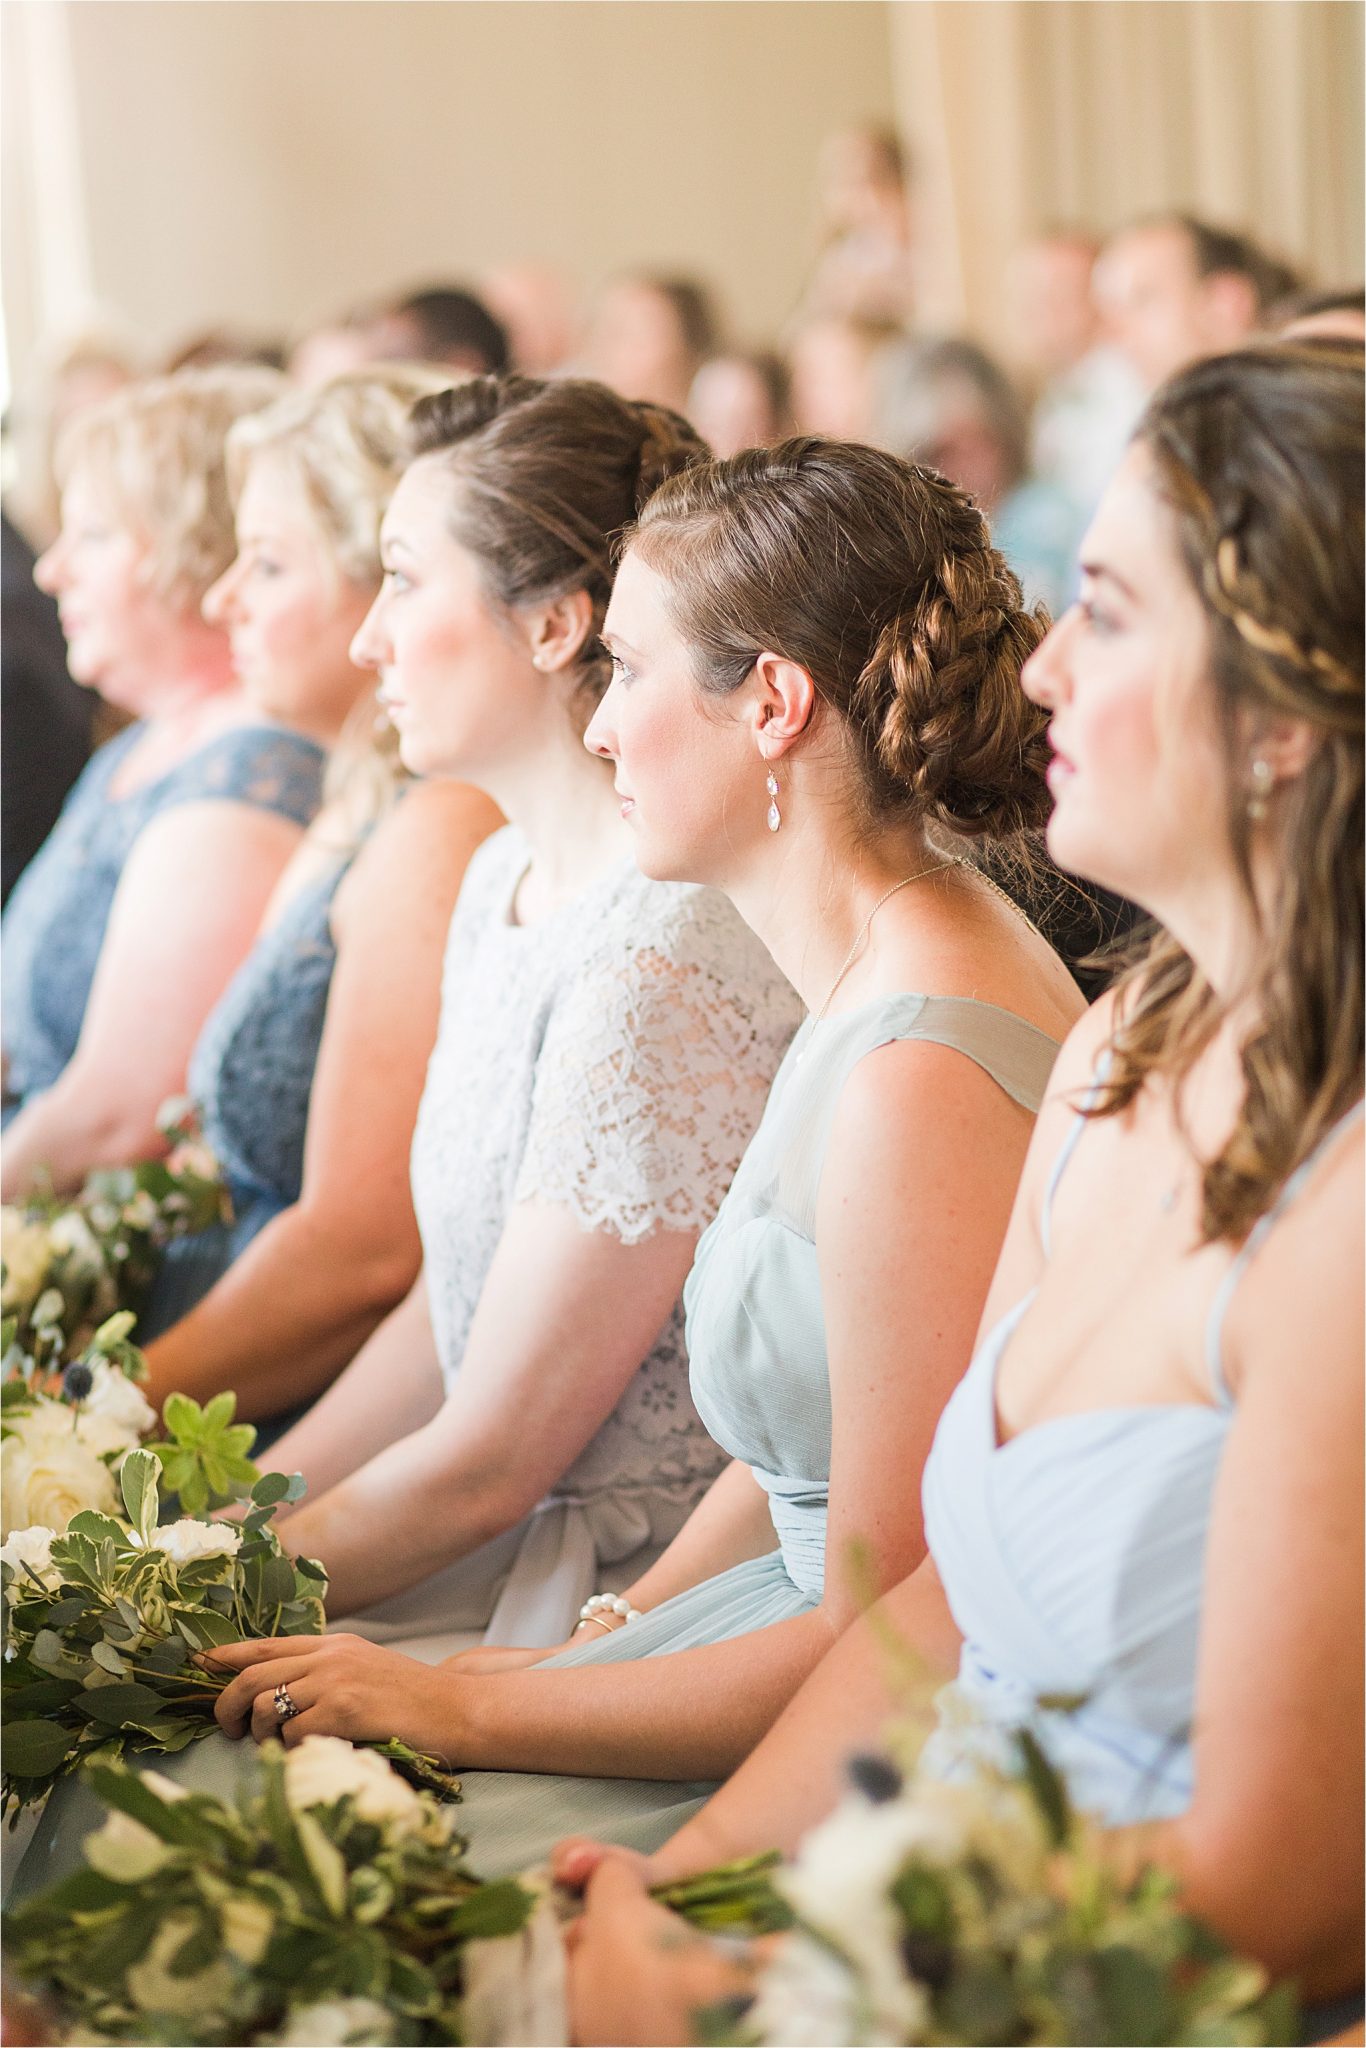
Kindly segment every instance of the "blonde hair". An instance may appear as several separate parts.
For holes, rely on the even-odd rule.
[[[281,461],[296,481],[339,575],[358,587],[377,587],[380,580],[379,527],[390,496],[408,460],[407,427],[410,410],[418,400],[451,387],[451,372],[434,366],[406,363],[368,367],[341,375],[314,390],[291,391],[271,405],[236,422],[227,436],[227,479],[233,505],[238,502],[251,466],[263,454]],[[354,706],[332,751],[324,784],[323,829],[334,830],[342,851],[351,849],[390,806],[407,777],[399,756],[396,732],[367,695]]]
[[[343,576],[361,585],[380,581],[379,528],[386,504],[407,461],[405,433],[409,412],[419,399],[452,386],[451,372],[435,366],[405,363],[374,366],[342,374],[314,390],[294,391],[232,426],[227,443],[228,483],[233,503],[239,499],[251,463],[264,452],[280,456],[300,482],[307,502]]]
[[[56,476],[63,489],[78,470],[108,497],[114,510],[148,542],[149,586],[175,608],[192,611],[235,556],[233,515],[225,467],[225,443],[233,424],[269,404],[287,387],[281,374],[260,366],[236,366],[180,372],[139,382],[83,410],[62,430],[56,450]]]

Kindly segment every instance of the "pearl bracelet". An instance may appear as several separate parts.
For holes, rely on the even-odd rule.
[[[579,1610],[579,1621],[598,1620],[604,1612],[619,1616],[625,1625],[641,1618],[641,1613],[620,1595],[599,1593],[591,1596]],[[609,1625],[599,1621],[599,1625]]]

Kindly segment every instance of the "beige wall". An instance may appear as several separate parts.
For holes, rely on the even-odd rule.
[[[1007,347],[1002,279],[1006,258],[1022,236],[1053,220],[1078,221],[1104,232],[1138,211],[1177,204],[1251,231],[1325,283],[1360,283],[1363,269],[1363,10],[1356,0],[1017,0],[998,6],[975,0],[894,0],[891,12],[899,117],[920,163],[925,311],[947,325],[962,319]]]
[[[694,0],[612,5],[612,0],[124,0],[6,0],[10,45],[25,62],[7,64],[6,297],[12,357],[20,371],[43,315],[33,228],[35,123],[26,119],[27,15],[36,7],[67,18],[72,106],[95,297],[161,346],[214,319],[294,329],[363,294],[525,257],[557,260],[588,285],[614,266],[645,260],[713,278],[739,330],[761,337],[791,309],[810,257],[815,150],[825,130],[844,119],[892,117],[887,10],[881,0]],[[61,53],[43,49],[38,96],[62,98]],[[42,130],[61,134],[62,108],[48,104]]]

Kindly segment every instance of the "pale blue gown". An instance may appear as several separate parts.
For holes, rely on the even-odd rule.
[[[1011,1730],[1027,1720],[1065,1776],[1074,1806],[1111,1825],[1169,1818],[1185,1810],[1193,1794],[1192,1728],[1207,1538],[1214,1491],[1235,1408],[1222,1360],[1222,1326],[1241,1277],[1336,1135],[1360,1117],[1359,1103],[1292,1177],[1231,1260],[1211,1303],[1204,1340],[1209,1401],[1102,1407],[1048,1419],[1003,1444],[997,1440],[995,1388],[1001,1356],[1033,1297],[1033,1290],[994,1327],[944,1411],[925,1473],[923,1495],[929,1548],[964,1643],[957,1680],[941,1695],[941,1723],[922,1754],[921,1768],[951,1777],[976,1753],[1006,1760]],[[1083,1108],[1060,1150],[1047,1186],[1041,1221],[1045,1258],[1051,1254],[1051,1214],[1057,1186],[1088,1126]],[[1073,1711],[1038,1711],[1036,1700],[1055,1696],[1083,1702]]]

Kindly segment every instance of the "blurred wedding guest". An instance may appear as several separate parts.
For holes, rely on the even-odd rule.
[[[38,582],[57,597],[72,676],[133,715],[135,722],[100,750],[75,785],[50,836],[17,885],[3,919],[3,1035],[6,1069],[4,1199],[21,1192],[43,1167],[59,1189],[76,1185],[92,1167],[142,1158],[160,1149],[154,1117],[164,1099],[183,1090],[188,1056],[205,1019],[252,943],[270,895],[320,801],[323,752],[314,739],[258,715],[234,673],[226,633],[202,618],[199,604],[235,551],[223,450],[230,425],[279,396],[284,380],[266,369],[231,368],[147,381],[79,413],[58,446],[62,531],[36,567]]]
[[[412,1286],[422,1257],[407,1175],[420,1089],[436,1033],[442,949],[469,853],[502,819],[488,798],[458,781],[412,784],[399,762],[394,727],[376,711],[372,678],[351,663],[350,644],[380,587],[379,520],[405,460],[408,411],[447,380],[430,367],[391,365],[356,372],[314,392],[295,392],[235,425],[228,437],[228,472],[236,507],[237,557],[204,598],[205,615],[227,629],[236,675],[259,713],[308,732],[330,751],[323,805],[277,886],[258,940],[206,1023],[190,1061],[189,1082],[208,1142],[228,1174],[235,1220],[171,1246],[142,1321],[154,1394],[234,1388],[244,1417],[276,1412],[314,1396]]]
[[[464,287],[440,286],[410,292],[387,305],[376,317],[372,336],[376,360],[438,363],[462,375],[500,373],[510,366],[509,340],[503,327],[480,298]]]
[[[1105,245],[1096,263],[1094,280],[1097,303],[1111,335],[1147,391],[1192,362],[1237,347],[1259,328],[1269,279],[1268,261],[1246,237],[1210,224],[1190,214],[1175,212],[1151,215],[1120,229]]]
[[[1131,363],[1105,338],[1091,283],[1099,243],[1081,229],[1057,227],[1032,238],[1014,254],[1007,269],[1008,317],[1014,345],[1014,367],[1035,395],[1030,431],[1030,464],[1035,475],[1058,486],[1083,508],[1095,503],[1118,462],[1143,401],[1143,387]]]
[[[81,411],[130,384],[137,374],[133,351],[123,340],[93,331],[62,347],[17,394],[5,416],[6,439],[13,442],[15,478],[5,495],[12,520],[38,550],[47,547],[60,524],[60,492],[54,469],[55,450],[67,425]]]
[[[353,306],[302,334],[289,351],[286,368],[293,383],[313,389],[382,359],[375,332],[380,310],[368,301]]]
[[[814,316],[798,326],[789,344],[791,410],[798,430],[842,440],[870,442],[877,438],[877,369],[884,350],[901,338],[902,330],[888,319],[833,312]]]
[[[563,273],[549,264],[513,263],[490,270],[479,279],[479,296],[506,332],[513,367],[530,375],[548,375],[561,369],[572,359],[578,340],[575,298]]]
[[[802,310],[808,314],[832,313],[905,325],[914,312],[913,233],[906,156],[897,134],[885,127],[866,125],[841,129],[824,139],[817,162],[820,251],[803,297]]]
[[[52,829],[67,793],[85,765],[90,752],[93,697],[74,683],[67,672],[65,644],[54,601],[33,583],[34,553],[6,513],[0,514],[0,549],[2,630],[0,634],[0,774],[3,778],[3,799],[0,803],[0,900],[7,900],[18,878]]]
[[[501,371],[509,366],[509,346],[506,331],[480,298],[462,287],[439,286],[388,299],[363,302],[303,336],[290,352],[288,368],[293,381],[311,387],[376,362],[408,361],[437,363],[460,375]]]
[[[592,309],[582,349],[582,369],[628,399],[685,412],[693,379],[701,365],[718,347],[718,320],[708,292],[698,280],[632,270],[610,279],[602,288]]]
[[[688,401],[687,414],[720,459],[750,447],[769,445],[790,431],[790,379],[782,358],[771,352],[736,351],[717,354],[702,365],[694,378]]]
[[[1366,341],[1366,290],[1359,288],[1336,288],[1289,295],[1278,304],[1268,325],[1278,338],[1298,340],[1316,338]]]
[[[286,364],[286,350],[278,339],[251,334],[226,327],[215,327],[196,333],[180,343],[165,363],[164,372],[168,375],[185,368],[210,368],[238,364],[256,364],[283,371]]]
[[[941,472],[968,492],[988,519],[994,540],[1020,578],[1029,603],[1043,602],[1055,617],[1066,605],[1074,582],[1076,551],[1085,511],[1055,485],[1028,474],[1028,421],[1023,403],[1003,369],[973,343],[959,338],[925,342],[903,340],[886,351],[879,364],[878,440],[894,452]]]

